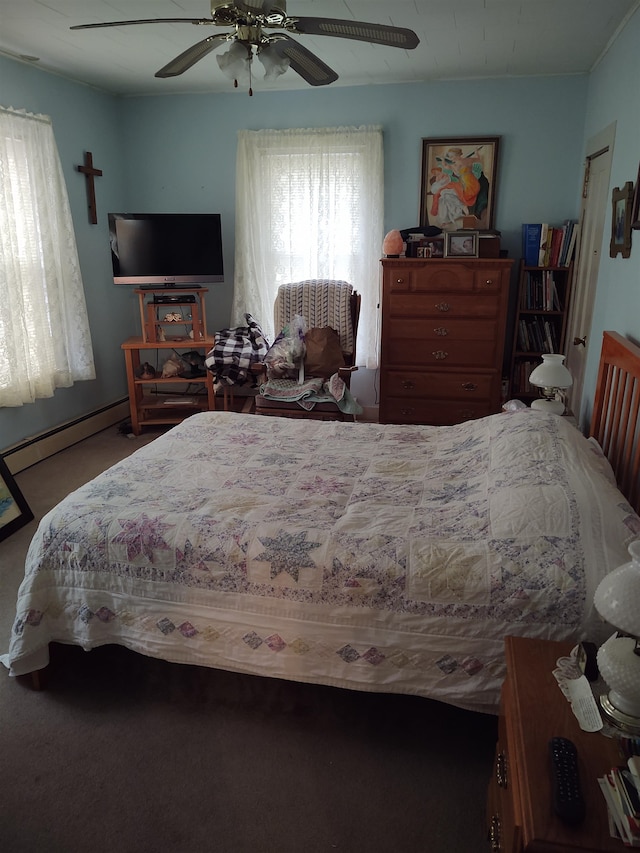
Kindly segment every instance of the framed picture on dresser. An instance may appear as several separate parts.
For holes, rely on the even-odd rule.
[[[464,227],[477,230],[493,230],[495,215],[495,197],[497,178],[499,145],[500,137],[488,137],[436,138],[422,140],[422,171],[421,184],[420,227],[432,226],[447,230],[456,230]]]
[[[479,235],[478,231],[459,230],[460,231],[445,232],[444,249],[444,253],[445,257],[477,258],[479,254]]]

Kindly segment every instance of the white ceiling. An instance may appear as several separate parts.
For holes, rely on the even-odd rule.
[[[586,73],[592,69],[640,0],[422,0],[288,0],[287,13],[291,16],[328,17],[388,24],[414,29],[421,43],[412,51],[323,36],[294,36],[340,75],[332,87],[392,83],[536,75]],[[71,25],[108,21],[163,17],[210,17],[210,0],[0,0],[0,53],[118,95],[211,92],[232,92],[232,84],[221,72],[214,56],[225,51],[220,47],[178,78],[156,79],[153,73],[194,43],[221,30],[215,27],[205,29],[187,24],[155,24],[70,32]],[[263,68],[257,61],[254,66],[253,92],[309,88],[292,69],[271,83],[262,79]]]

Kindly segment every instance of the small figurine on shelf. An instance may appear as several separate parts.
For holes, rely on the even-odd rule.
[[[184,363],[180,357],[176,354],[172,354],[163,364],[162,373],[162,378],[168,378],[181,375],[181,374],[184,369]]]
[[[205,356],[197,351],[193,350],[188,352],[182,353],[181,357],[190,366],[185,370],[181,374],[183,378],[206,376],[206,370],[204,366],[205,360]]]
[[[136,371],[136,375],[141,379],[152,379],[156,377],[156,371],[154,367],[148,362],[144,362]]]

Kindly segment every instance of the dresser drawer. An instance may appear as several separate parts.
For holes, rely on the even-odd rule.
[[[410,341],[413,346],[418,346],[427,341],[439,342],[441,344],[447,344],[452,341],[495,341],[498,336],[498,329],[497,320],[485,320],[455,319],[451,317],[435,317],[429,321],[419,317],[407,318],[399,318],[391,317],[386,324],[387,338],[391,344],[405,340]]]
[[[508,754],[506,750],[506,742],[499,738],[496,748],[493,770],[493,776],[490,780],[487,801],[487,828],[491,853],[522,853],[520,834],[515,824],[512,794],[510,787]]]
[[[429,318],[495,318],[501,315],[501,302],[498,294],[489,292],[476,294],[450,293],[443,291],[435,291],[428,293],[397,293],[392,295],[384,306],[384,318],[410,318],[414,317]]]
[[[450,425],[487,416],[493,413],[489,401],[443,400],[431,399],[425,400],[388,396],[380,406],[380,419],[381,423],[445,425]]]
[[[414,368],[427,367],[439,368],[460,367],[493,368],[497,360],[496,340],[455,340],[449,337],[437,340],[415,340],[399,339],[386,341],[384,352],[386,366],[409,365]]]
[[[426,372],[389,370],[382,373],[382,382],[386,395],[411,399],[445,399],[470,400],[477,402],[485,402],[491,399],[496,374],[474,373],[470,371],[450,372],[442,372],[430,371]]]
[[[446,292],[499,291],[501,287],[502,275],[500,268],[482,265],[477,266],[472,263],[465,264],[453,261],[427,261],[408,265],[400,265],[388,270],[388,288],[391,293],[406,291],[415,293],[438,290]]]

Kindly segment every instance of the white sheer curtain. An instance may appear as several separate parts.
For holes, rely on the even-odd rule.
[[[0,406],[16,406],[53,395],[55,388],[71,386],[75,381],[95,378],[90,332],[67,193],[50,118],[0,107],[0,313]]]
[[[278,330],[273,330],[273,306],[277,287],[283,283],[315,278],[341,279],[350,282],[363,298],[357,340],[357,361],[360,366],[374,368],[378,366],[379,262],[383,233],[383,143],[381,127],[339,128],[239,131],[236,173],[235,283],[232,322],[244,325],[244,312],[250,312],[260,322],[271,341]]]

